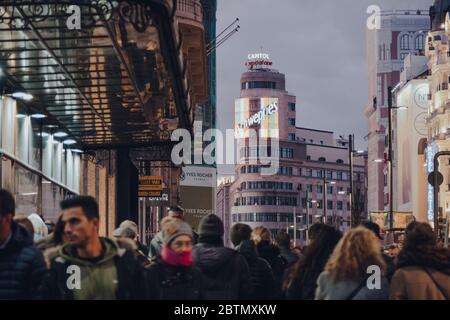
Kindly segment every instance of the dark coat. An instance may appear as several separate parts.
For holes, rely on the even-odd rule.
[[[275,284],[275,279],[271,268],[268,262],[264,258],[259,257],[255,246],[252,241],[243,241],[240,245],[236,247],[236,250],[244,256],[249,266],[251,283],[254,291],[253,300],[261,300],[270,299],[274,297]]]
[[[158,258],[155,262],[146,269],[147,273],[148,289],[149,294],[148,298],[152,300],[202,300],[204,295],[203,282],[203,278],[200,270],[195,267],[175,267],[165,264]]]
[[[194,246],[193,255],[194,265],[200,269],[205,279],[205,300],[228,300],[251,299],[253,292],[250,277],[249,267],[244,257],[236,251],[216,244],[199,243]]]
[[[12,227],[12,237],[4,249],[0,249],[0,299],[12,299],[16,300],[21,299],[35,299],[40,298],[40,289],[47,271],[43,255],[33,244],[33,239],[26,229],[19,225],[13,222]]]
[[[275,278],[275,287],[276,287],[275,291],[277,296],[281,296],[281,289],[285,271],[287,266],[287,261],[281,256],[280,251],[278,247],[269,243],[262,241],[257,245],[257,249],[259,256],[267,261],[270,265]]]

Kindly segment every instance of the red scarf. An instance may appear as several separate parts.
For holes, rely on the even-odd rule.
[[[192,252],[190,251],[185,251],[181,253],[178,253],[171,249],[169,245],[164,245],[163,249],[162,250],[161,257],[164,263],[165,263],[172,266],[183,266],[187,267],[192,265]]]

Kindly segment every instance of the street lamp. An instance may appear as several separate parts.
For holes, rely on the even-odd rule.
[[[401,109],[403,110],[408,108],[407,107],[401,106],[393,106],[393,97],[392,95],[394,91],[392,87],[389,86],[388,89],[388,155],[387,159],[388,163],[389,179],[389,228],[391,232],[393,229],[393,158],[392,135],[392,109]]]

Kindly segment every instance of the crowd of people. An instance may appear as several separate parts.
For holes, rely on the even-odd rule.
[[[406,229],[404,242],[397,255],[389,255],[382,252],[380,229],[375,223],[367,222],[343,234],[331,226],[319,223],[312,225],[308,231],[309,242],[303,249],[293,248],[288,234],[281,232],[273,239],[271,231],[262,226],[252,229],[248,224],[236,223],[231,227],[230,236],[233,248],[225,247],[223,240],[225,230],[222,220],[214,214],[205,216],[200,222],[197,235],[185,220],[181,207],[172,207],[160,223],[161,231],[152,239],[149,249],[139,241],[137,224],[128,220],[122,222],[112,238],[99,237],[99,208],[94,198],[86,196],[78,196],[61,201],[61,215],[50,232],[44,230],[38,216],[16,219],[14,197],[7,190],[0,190],[0,299],[99,300],[104,299],[197,300],[385,300],[450,300],[450,251],[438,243],[431,227],[427,223],[413,222]]]

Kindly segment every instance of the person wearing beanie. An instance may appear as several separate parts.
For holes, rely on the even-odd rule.
[[[150,242],[150,246],[148,252],[148,257],[151,259],[158,257],[161,253],[163,245],[163,233],[161,229],[154,237]],[[173,206],[168,209],[166,218],[167,217],[184,221],[184,209],[179,206]],[[193,231],[192,232],[194,245],[197,241],[198,235]],[[162,222],[163,220],[162,219],[160,225],[163,229]]]
[[[211,214],[202,218],[199,225],[199,234],[198,243],[194,246],[193,253],[193,257],[194,265],[200,269],[205,279],[205,296],[206,300],[228,300],[249,299],[253,299],[253,287],[250,278],[249,266],[244,256],[232,249],[224,247],[223,241],[224,229],[223,223],[217,215]]]
[[[204,298],[202,273],[197,268],[193,266],[192,258],[193,236],[191,227],[183,220],[171,217],[166,217],[161,222],[163,243],[161,253],[147,269],[149,285],[149,298],[152,300],[198,300]]]

